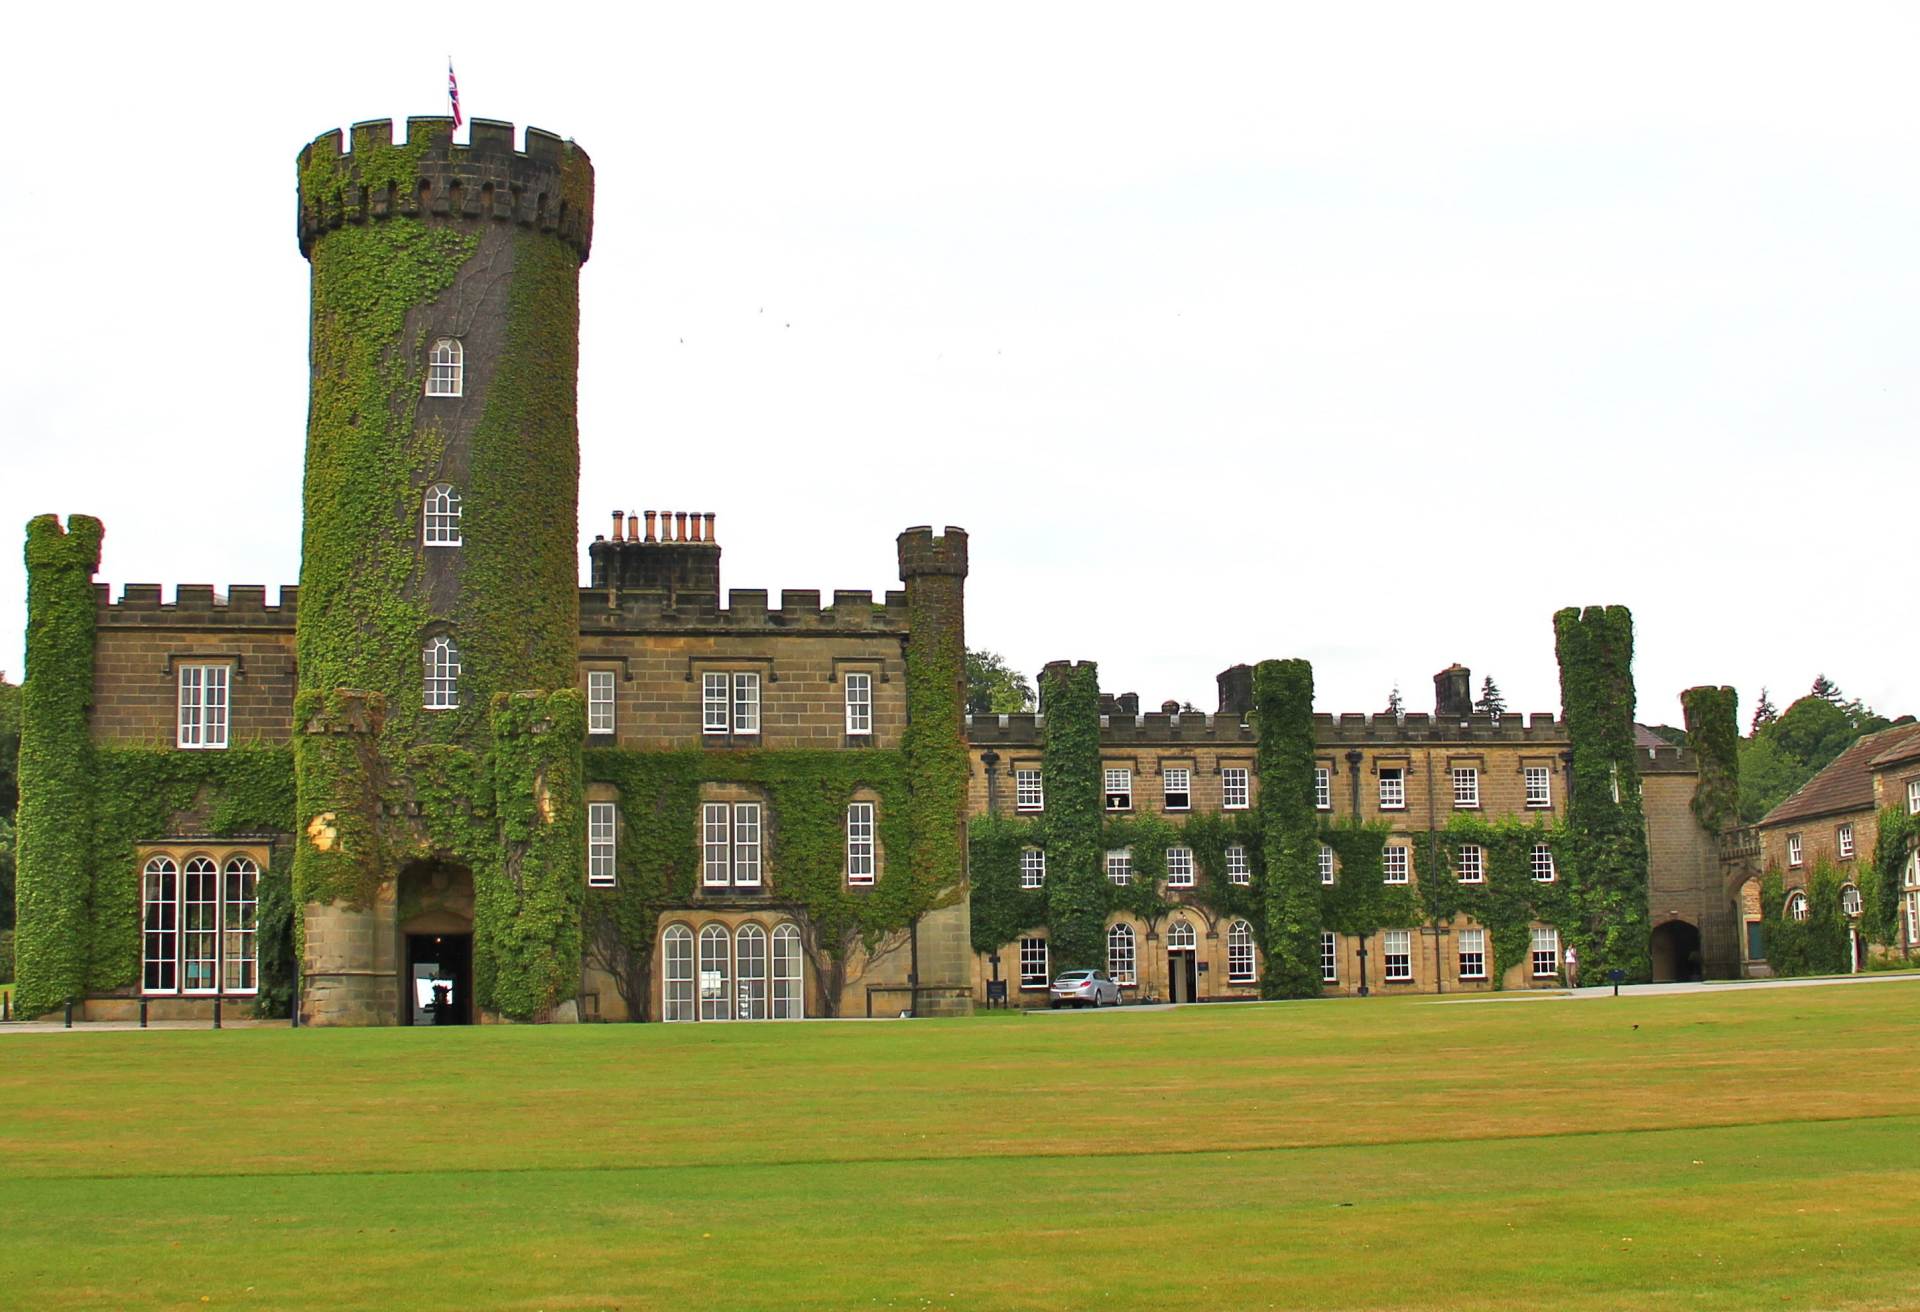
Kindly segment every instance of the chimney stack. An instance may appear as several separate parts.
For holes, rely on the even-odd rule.
[[[1472,713],[1471,671],[1457,662],[1434,676],[1435,692],[1435,719],[1466,720]]]

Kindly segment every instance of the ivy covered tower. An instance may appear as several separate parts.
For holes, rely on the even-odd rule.
[[[405,1016],[409,953],[433,949],[461,984],[461,1016],[549,1019],[569,1015],[578,977],[582,711],[577,693],[578,275],[592,238],[593,167],[582,149],[534,128],[516,153],[511,124],[474,120],[470,146],[453,144],[451,119],[414,118],[400,146],[385,119],[323,135],[299,153],[298,243],[311,264],[311,365],[294,736],[299,807],[293,882],[301,921],[302,1014],[315,1023],[392,1023]]]

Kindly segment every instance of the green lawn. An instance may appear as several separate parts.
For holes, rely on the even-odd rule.
[[[25,1307],[808,1308],[1900,1308],[1920,1306],[1920,984],[1898,983],[1585,1001],[1441,1005],[1398,999],[911,1023],[0,1035],[0,1304]]]

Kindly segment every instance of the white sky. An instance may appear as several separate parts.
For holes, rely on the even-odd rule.
[[[1321,710],[1378,710],[1397,680],[1413,710],[1431,709],[1431,673],[1456,660],[1497,678],[1514,710],[1558,708],[1549,616],[1560,605],[1623,601],[1636,612],[1642,719],[1678,722],[1677,691],[1699,681],[1739,685],[1743,720],[1763,682],[1782,706],[1823,671],[1888,714],[1920,710],[1913,562],[1920,206],[1920,10],[1912,6],[1608,5],[1569,19],[1567,6],[1106,5],[502,6],[443,6],[24,8],[8,20],[0,92],[14,159],[0,211],[0,530],[42,511],[96,513],[108,524],[102,577],[113,582],[291,583],[297,577],[308,275],[294,236],[294,157],[303,141],[356,119],[441,113],[450,45],[468,113],[575,136],[598,168],[595,249],[582,275],[582,547],[615,507],[715,510],[731,587],[896,587],[892,537],[910,523],[963,524],[973,536],[968,636],[1031,672],[1052,657],[1099,659],[1107,689],[1212,706],[1218,669],[1274,655],[1313,660]],[[24,577],[0,568],[0,666],[18,677]]]

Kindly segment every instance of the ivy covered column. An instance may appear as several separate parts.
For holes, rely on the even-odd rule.
[[[1625,606],[1565,608],[1553,616],[1564,714],[1571,747],[1568,823],[1574,856],[1575,904],[1583,941],[1582,975],[1601,981],[1611,969],[1623,969],[1628,980],[1641,981],[1650,977],[1648,850],[1635,743],[1635,692],[1631,669],[1633,640],[1631,614]]]
[[[83,995],[87,985],[93,789],[88,717],[93,682],[96,602],[93,583],[104,529],[98,519],[74,514],[63,531],[57,516],[35,517],[27,527],[28,614],[18,775],[20,797],[17,816],[16,931],[17,1010],[26,1017],[54,1009],[67,997]]]
[[[1102,867],[1101,832],[1104,817],[1099,740],[1099,684],[1095,662],[1058,662],[1047,664],[1040,677],[1041,708],[1045,718],[1043,770],[1046,791],[1047,919],[1053,970],[1104,968],[1107,895]]]
[[[1319,826],[1314,801],[1313,675],[1309,661],[1295,659],[1262,661],[1254,670],[1254,706],[1258,739],[1259,810],[1265,870],[1264,905],[1266,963],[1262,978],[1262,993],[1269,998],[1316,997],[1321,991],[1319,963],[1322,906],[1317,869]]]

